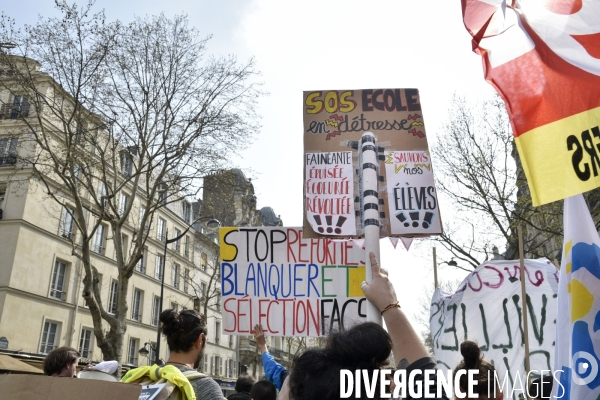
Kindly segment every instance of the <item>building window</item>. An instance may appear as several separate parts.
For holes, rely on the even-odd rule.
[[[207,254],[205,253],[201,253],[201,270],[205,272],[206,272],[207,268]]]
[[[175,289],[179,289],[180,277],[180,267],[178,264],[174,264],[172,268],[172,284]]]
[[[129,151],[125,150],[124,150],[120,152],[121,174],[125,177],[129,177],[132,175],[133,167],[133,157]]]
[[[155,274],[155,279],[160,280],[162,280],[163,263],[164,257],[161,255],[156,255]]]
[[[221,304],[220,306],[221,300],[221,294],[219,293],[218,292],[217,297],[215,307],[218,312],[222,311],[221,310]]]
[[[188,293],[189,287],[189,280],[190,278],[189,269],[185,269],[184,276],[183,289],[185,293]]]
[[[166,222],[164,219],[160,218],[158,218],[157,233],[157,238],[159,241],[163,241],[166,240],[165,232],[166,230]]]
[[[200,288],[202,301],[207,301],[207,286],[205,282],[201,282]]]
[[[118,282],[114,279],[111,283],[111,285],[109,297],[109,305],[108,312],[111,314],[115,314],[117,309],[117,300]]]
[[[234,337],[233,335],[229,335],[229,347],[232,348],[233,348],[234,342]]]
[[[12,104],[4,104],[2,107],[1,117],[4,118],[14,119],[22,117],[27,117],[29,110],[29,104],[27,96],[14,96]]]
[[[221,331],[221,323],[220,321],[216,321],[215,324],[215,343],[218,344],[220,343]]]
[[[40,350],[40,353],[46,354],[57,347],[58,331],[58,323],[47,321],[45,321]]]
[[[218,355],[214,355],[213,357],[212,374],[218,376],[222,376],[222,360],[220,356]]]
[[[141,253],[141,257],[136,264],[135,270],[139,272],[144,274],[146,269],[146,263],[147,251],[149,250],[145,246]]]
[[[226,376],[229,378],[233,378],[234,376],[235,367],[235,363],[233,359],[228,359],[226,363]]]
[[[166,188],[166,185],[163,184],[159,189],[158,194],[158,200],[159,204],[164,206],[167,202],[168,192]]]
[[[106,198],[103,203],[102,198],[103,196],[104,198],[107,194],[106,186],[104,182],[100,180],[98,187],[97,198],[98,204],[103,205],[104,203],[104,208],[108,206]]]
[[[189,238],[190,237],[186,236],[184,238],[184,255],[185,257],[189,257]]]
[[[12,165],[16,164],[17,158],[17,150],[18,138],[14,137],[10,138],[0,138],[0,166],[5,165]]]
[[[208,362],[210,357],[209,357],[207,353],[206,352],[203,356],[203,358],[202,362],[200,366],[200,372],[205,373],[205,374],[208,373]]]
[[[54,267],[51,285],[50,296],[56,299],[64,301],[66,300],[66,292],[64,291],[64,287],[66,271],[66,264],[60,261],[56,261]]]
[[[153,301],[152,315],[152,319],[151,324],[154,326],[158,326],[160,311],[161,313],[160,306],[160,299],[158,296],[154,296]]]
[[[6,193],[7,187],[5,186],[0,186],[0,210],[4,210],[4,202],[6,197]],[[0,212],[0,217],[2,214],[2,212]]]
[[[173,243],[173,250],[174,250],[179,253],[180,251],[180,241],[178,240]],[[174,235],[175,239],[177,236],[178,238],[181,233],[179,229],[175,228],[174,231]]]
[[[105,246],[105,235],[106,229],[105,225],[101,224],[99,224],[96,230],[92,250],[93,251],[99,254],[104,254]]]
[[[74,210],[69,207],[64,206],[62,212],[61,220],[60,225],[60,230],[59,235],[67,239],[72,239],[73,231],[73,225],[74,219],[73,221]]]
[[[182,201],[182,212],[184,221],[189,224],[191,223],[191,207],[190,205],[186,200]]]
[[[143,298],[143,293],[142,291],[138,289],[134,289],[132,307],[132,320],[136,321],[141,322],[142,315],[141,314],[141,310]]]
[[[81,357],[86,358],[91,358],[92,356],[91,346],[92,330],[83,328],[81,332],[79,347],[79,351],[81,355]]]
[[[179,305],[175,302],[171,302],[171,309],[172,309],[177,312],[179,308]]]
[[[129,200],[129,196],[123,193],[120,194],[119,203],[119,215],[122,216],[123,216],[127,207]]]
[[[137,356],[139,348],[139,340],[134,338],[130,338],[129,343],[128,352],[127,363],[133,365],[137,366]]]

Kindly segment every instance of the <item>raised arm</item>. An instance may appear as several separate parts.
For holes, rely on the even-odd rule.
[[[256,343],[262,354],[268,351],[268,349],[266,344],[266,340],[263,329],[261,324],[256,324],[254,328],[253,332]]]
[[[262,358],[263,366],[267,379],[275,385],[279,391],[281,389],[284,381],[288,375],[288,370],[274,359],[268,351],[263,329],[261,323],[254,326],[253,334],[257,344],[262,354]]]
[[[430,355],[419,336],[414,329],[405,314],[400,307],[392,307],[383,312],[383,317],[392,341],[392,353],[397,364],[411,364]],[[366,298],[381,311],[394,304],[398,301],[394,288],[388,277],[388,273],[386,269],[380,267],[374,254],[370,252],[370,258],[372,270],[372,279],[370,283],[362,282],[361,288],[365,294]]]

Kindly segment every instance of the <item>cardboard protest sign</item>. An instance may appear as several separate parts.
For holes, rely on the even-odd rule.
[[[512,123],[515,142],[529,186],[534,207],[588,191],[600,186],[600,159],[599,155],[600,123],[600,53],[599,48],[600,19],[596,17],[600,12],[600,2],[596,0],[556,1],[517,1],[461,0],[465,27],[472,36],[473,50],[482,56],[485,79],[493,85],[505,102]]]
[[[437,289],[432,299],[430,317],[430,326],[435,356],[439,368],[452,371],[462,359],[460,352],[460,343],[467,339],[475,340],[479,345],[486,360],[494,364],[501,383],[506,377],[511,389],[523,388],[525,380],[524,365],[525,354],[523,334],[521,289],[519,261],[494,261],[483,263],[463,281],[455,294],[444,293]],[[525,269],[530,357],[532,377],[552,373],[556,332],[555,320],[557,307],[558,271],[547,258],[536,260],[525,260]],[[516,400],[520,392],[516,391],[514,395]],[[505,394],[505,399],[511,398],[509,394]]]
[[[394,218],[390,218],[392,234],[402,234],[440,232],[442,228],[440,218],[430,155],[427,151],[397,151],[393,152],[386,152],[385,159],[387,178],[389,211]]]
[[[1,398],[15,400],[57,400],[85,398],[91,400],[138,400],[142,389],[141,385],[85,379],[74,379],[24,374],[0,374],[0,386],[2,390]]]
[[[362,214],[366,209],[378,208],[379,216],[380,236],[427,236],[441,233],[441,224],[431,162],[429,158],[427,139],[419,96],[418,89],[367,89],[369,90],[306,91],[303,98],[304,134],[304,236],[308,238],[331,237],[363,237]],[[376,169],[379,179],[379,188],[366,190],[378,198],[378,203],[369,202],[363,203],[363,193],[365,189],[358,173],[365,168]],[[426,154],[428,162],[411,162],[410,166],[394,162],[393,156],[386,162],[387,155],[394,152]],[[376,150],[378,162],[361,163],[362,151]],[[409,205],[398,200],[392,196],[402,194],[393,190],[399,186],[405,190],[404,195],[417,200]],[[362,135],[366,132],[373,132],[376,141],[363,145]],[[421,169],[422,173],[416,173],[405,179],[413,168]],[[429,200],[425,202],[421,201],[423,190]],[[405,227],[405,218],[412,222]],[[420,210],[413,208],[419,205],[424,207]],[[418,229],[411,223],[417,221]]]
[[[341,241],[335,242],[329,239],[303,239],[302,228],[270,227],[220,227],[221,298],[223,314],[223,333],[230,335],[251,335],[254,325],[260,323],[270,336],[327,336],[331,330],[336,331],[366,321],[366,299],[359,285],[366,279],[364,251],[351,242]]]

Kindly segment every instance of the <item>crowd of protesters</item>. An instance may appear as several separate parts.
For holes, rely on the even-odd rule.
[[[412,385],[425,388],[425,370],[436,370],[436,364],[402,310],[386,270],[379,267],[377,259],[371,252],[372,279],[370,283],[362,282],[361,287],[367,299],[379,309],[387,327],[387,331],[378,324],[369,322],[359,324],[345,331],[330,334],[325,348],[310,348],[295,358],[290,372],[275,360],[268,351],[264,332],[261,325],[256,325],[253,330],[257,345],[260,350],[266,379],[256,382],[250,375],[242,374],[235,384],[235,393],[229,396],[226,400],[331,400],[340,398],[340,378],[342,370],[367,370],[370,374],[379,369],[388,369],[390,354],[398,361],[395,370],[405,370],[407,377],[413,370],[420,370]],[[128,371],[121,381],[145,385],[157,382],[167,382],[181,399],[224,400],[220,386],[212,379],[197,371],[203,356],[207,337],[206,321],[202,315],[192,310],[177,311],[170,309],[162,312],[160,318],[162,332],[166,337],[170,352],[167,362],[161,366],[140,367]],[[503,394],[494,381],[488,381],[488,377],[493,376],[494,366],[483,359],[480,348],[475,342],[467,340],[461,344],[460,348],[463,359],[454,370],[454,375],[463,370],[475,370],[479,372],[477,382],[468,382],[466,374],[461,374],[458,386],[463,393],[471,386],[476,398],[484,400],[503,400]],[[49,376],[64,377],[75,377],[80,355],[76,350],[69,347],[60,347],[50,352],[44,362],[44,373]],[[531,388],[532,398],[548,398],[552,382],[543,378],[532,381]],[[436,380],[427,381],[430,393],[438,393]],[[455,395],[443,393],[436,400],[447,400]],[[367,390],[361,390],[356,398],[367,399]],[[422,397],[411,397],[409,390],[405,400]],[[392,394],[394,388],[393,381],[388,393]],[[377,399],[380,394],[379,387],[375,392]]]

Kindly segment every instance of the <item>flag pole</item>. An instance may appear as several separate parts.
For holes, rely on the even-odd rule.
[[[365,239],[365,249],[366,281],[370,283],[372,279],[372,272],[369,254],[373,251],[381,268],[382,262],[380,256],[380,245],[379,240],[380,234],[379,193],[378,188],[379,177],[376,138],[372,132],[365,132],[361,138],[359,153],[359,172],[361,192],[361,207]],[[382,317],[379,309],[374,305],[367,301],[367,321],[377,323],[382,326]]]
[[[521,225],[518,225],[519,256],[520,258],[520,274],[522,298],[523,322],[524,343],[525,351],[525,371],[526,377],[525,381],[526,389],[524,394],[525,400],[529,399],[527,388],[530,386],[528,380],[530,369],[529,343],[528,336],[528,322],[527,313],[526,292],[525,269],[524,261],[523,238]]]
[[[437,266],[436,249],[436,248],[434,245],[433,250],[433,260],[434,278],[434,290],[438,288]]]

